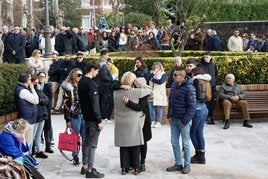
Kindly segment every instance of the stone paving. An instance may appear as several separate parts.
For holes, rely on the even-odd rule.
[[[222,130],[223,125],[221,121],[217,121],[216,125],[205,125],[206,153],[207,164],[203,165],[197,164],[191,164],[191,171],[188,175],[184,175],[178,172],[174,172],[170,173],[165,171],[167,167],[174,164],[174,159],[172,149],[170,142],[170,130],[169,125],[164,125],[160,128],[153,128],[153,138],[148,144],[148,152],[146,164],[147,170],[135,177],[131,172],[124,176],[121,175],[119,162],[119,148],[115,147],[113,137],[114,123],[105,124],[105,128],[101,133],[99,140],[99,144],[96,153],[96,160],[95,167],[105,174],[105,178],[110,179],[130,178],[141,179],[160,179],[164,178],[173,179],[183,178],[188,179],[194,178],[199,179],[264,179],[268,178],[268,119],[257,120],[251,123],[255,126],[251,130],[242,126],[242,120],[232,122],[229,130]],[[39,169],[46,179],[58,179],[62,178],[67,179],[86,178],[80,172],[81,165],[78,167],[72,165],[72,163],[63,158],[57,149],[58,133],[65,131],[65,122],[62,115],[52,115],[55,143],[54,154],[49,154],[49,159],[38,159],[40,165]],[[192,154],[195,152],[192,146]]]

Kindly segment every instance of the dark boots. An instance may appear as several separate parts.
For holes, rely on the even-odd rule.
[[[227,119],[225,120],[225,124],[223,128],[224,129],[228,129],[230,126],[229,120]]]
[[[195,155],[192,157],[191,158],[191,163],[198,164],[205,164],[206,162],[205,156],[205,152],[203,151],[196,151]]]
[[[212,125],[216,124],[215,123],[214,119],[212,117],[208,117],[207,120],[207,124]]]
[[[248,120],[244,120],[243,124],[243,128],[244,127],[252,128],[253,127],[249,122]]]

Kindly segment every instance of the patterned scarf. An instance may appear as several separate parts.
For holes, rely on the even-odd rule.
[[[3,131],[9,133],[15,137],[20,143],[23,143],[24,139],[22,135],[23,134],[18,133],[12,126],[12,122],[11,122],[7,123],[7,124],[3,126]]]

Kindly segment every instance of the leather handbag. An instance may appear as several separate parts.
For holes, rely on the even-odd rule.
[[[65,132],[59,134],[58,150],[59,149],[61,151],[67,151],[74,152],[78,152],[80,148],[80,137],[79,135],[74,133],[74,132],[72,128],[68,128],[65,131]],[[68,129],[70,130],[70,133],[68,133]]]

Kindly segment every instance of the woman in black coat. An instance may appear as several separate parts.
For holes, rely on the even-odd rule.
[[[139,99],[139,103],[138,104],[133,102],[134,101],[128,100],[128,103],[127,101],[126,106],[133,110],[139,111],[143,111],[143,112],[145,116],[145,120],[143,128],[144,145],[141,146],[140,151],[141,156],[140,165],[140,169],[139,167],[140,172],[142,172],[146,170],[145,165],[145,161],[147,153],[147,143],[152,137],[151,125],[151,121],[150,117],[148,99],[149,95]],[[136,87],[141,88],[143,88],[150,87],[146,85],[146,81],[145,78],[137,78],[134,83]]]
[[[43,71],[39,73],[38,76],[40,86],[40,90],[48,97],[49,101],[49,102],[46,106],[48,112],[47,113],[47,118],[46,118],[43,131],[44,131],[45,143],[45,152],[50,153],[54,153],[54,152],[51,148],[51,140],[53,137],[53,133],[51,119],[51,115],[52,97],[52,88],[50,83],[46,83],[46,72],[43,72]]]

